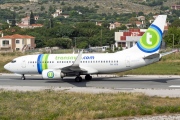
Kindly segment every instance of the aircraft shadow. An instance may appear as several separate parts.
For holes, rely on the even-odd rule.
[[[103,82],[101,81],[106,82],[118,82],[120,84],[123,82],[152,82],[167,83],[169,81],[171,81],[179,79],[180,78],[163,78],[155,79],[157,78],[153,79],[148,79],[134,80],[133,78],[129,79],[124,79],[120,77],[120,79],[116,78],[112,77],[114,78],[94,78],[90,81],[83,80],[82,82],[75,82],[74,79],[70,79],[54,80],[49,80],[45,82],[48,83],[68,83],[78,87],[84,87],[88,86],[86,84],[89,82]]]
[[[179,78],[148,78],[150,79],[146,78],[137,79],[139,78],[122,77],[96,77],[91,80],[92,81],[87,81],[83,79],[83,81],[81,82],[76,82],[74,81],[74,77],[70,78],[68,78],[57,80],[59,79],[51,80],[45,80],[41,78],[43,77],[38,77],[32,76],[34,77],[27,77],[26,80],[21,80],[23,81],[44,81],[44,83],[56,83],[54,84],[62,83],[66,83],[70,84],[74,86],[81,87],[87,87],[87,83],[90,82],[114,82],[121,84],[123,82],[130,82],[128,83],[133,82],[152,82],[167,83],[169,81],[178,80],[178,79],[180,80]],[[10,78],[8,79],[15,80],[20,80],[22,79],[21,78],[16,78],[18,77],[14,78]]]

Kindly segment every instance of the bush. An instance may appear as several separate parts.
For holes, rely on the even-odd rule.
[[[155,112],[159,114],[166,113],[168,111],[167,106],[158,106],[156,107],[155,108]]]

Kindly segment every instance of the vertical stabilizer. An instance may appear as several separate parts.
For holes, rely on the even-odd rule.
[[[147,30],[143,35],[139,41],[137,43],[137,48],[141,50],[142,52],[147,53],[158,53],[160,48],[163,34],[164,30],[164,28],[166,21],[167,15],[159,15]]]

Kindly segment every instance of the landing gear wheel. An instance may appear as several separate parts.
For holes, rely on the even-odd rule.
[[[81,82],[82,81],[82,77],[78,77],[78,75],[75,79],[76,82]]]
[[[92,80],[92,76],[90,76],[89,74],[85,76],[85,80]]]
[[[25,80],[26,79],[24,75],[24,73],[21,78],[23,80]]]

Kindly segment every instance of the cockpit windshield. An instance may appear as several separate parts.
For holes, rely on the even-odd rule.
[[[15,63],[16,61],[17,60],[12,60],[11,63]]]

